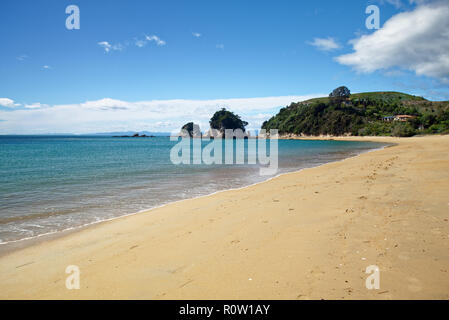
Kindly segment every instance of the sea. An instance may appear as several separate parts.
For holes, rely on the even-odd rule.
[[[249,164],[247,160],[242,164],[174,164],[170,157],[171,151],[179,142],[166,137],[134,138],[96,136],[5,136],[0,136],[0,245],[75,228],[143,211],[176,201],[203,196],[224,190],[239,188],[258,183],[278,175],[348,158],[370,150],[382,148],[385,144],[370,142],[302,140],[278,140],[278,171],[269,176],[260,174],[261,163]],[[246,160],[248,156],[248,140],[244,144]],[[202,141],[203,148],[211,141]],[[234,151],[238,141],[233,139]]]

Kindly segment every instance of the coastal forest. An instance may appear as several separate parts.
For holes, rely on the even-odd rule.
[[[281,109],[277,115],[262,124],[262,130],[278,129],[280,134],[309,135],[313,136],[326,135],[338,136],[343,135],[366,136],[413,136],[419,134],[449,134],[449,101],[433,102],[420,97],[398,92],[374,92],[351,94],[347,87],[339,87],[332,92],[329,97],[317,98],[301,102],[293,103],[286,107]]]

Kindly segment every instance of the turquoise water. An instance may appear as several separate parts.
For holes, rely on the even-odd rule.
[[[178,200],[200,196],[227,189],[241,187],[271,178],[259,175],[259,165],[173,165],[170,160],[170,150],[176,144],[167,137],[145,138],[82,137],[74,136],[0,136],[0,243],[22,239],[84,225],[147,209]],[[277,174],[314,166],[352,156],[368,150],[381,147],[379,143],[331,141],[313,141],[279,140],[279,170]]]

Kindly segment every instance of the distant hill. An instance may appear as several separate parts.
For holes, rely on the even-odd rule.
[[[157,132],[139,131],[129,131],[125,132],[109,132],[101,133],[87,134],[85,135],[96,136],[94,135],[103,136],[132,136],[137,133],[137,134],[141,135],[152,136],[170,136],[170,133],[168,132]]]
[[[311,135],[361,135],[410,136],[418,134],[449,133],[449,101],[432,102],[420,97],[398,92],[368,92],[355,94],[339,99],[334,99],[329,97],[317,98],[295,103],[281,109],[277,115],[262,124],[262,129],[278,129],[280,134]],[[407,121],[395,121],[393,117],[398,115],[412,115]]]

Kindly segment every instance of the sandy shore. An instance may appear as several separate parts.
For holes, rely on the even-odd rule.
[[[449,299],[449,136],[402,138],[366,138],[364,140],[394,142],[398,145],[335,163],[284,175],[269,181],[239,190],[222,192],[206,197],[175,203],[161,208],[99,224],[0,256],[0,298],[74,299],[79,298],[184,299]],[[380,290],[367,290],[365,286],[365,268],[376,264],[380,269]],[[66,290],[67,265],[78,265],[81,272],[80,290]]]

